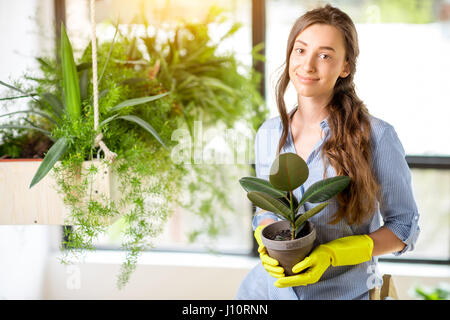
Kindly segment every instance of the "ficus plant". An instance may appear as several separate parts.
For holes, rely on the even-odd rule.
[[[350,181],[349,176],[337,176],[318,181],[311,185],[304,193],[299,201],[295,196],[293,191],[305,183],[309,175],[309,170],[307,165],[301,157],[294,153],[284,153],[277,156],[271,166],[270,170],[269,181],[254,177],[244,177],[239,180],[242,187],[248,192],[247,197],[255,206],[273,213],[279,218],[290,222],[290,228],[291,240],[295,240],[305,224],[306,221],[323,210],[329,203],[325,202],[333,197],[346,188]],[[306,202],[315,203],[320,203],[302,214],[298,212]]]

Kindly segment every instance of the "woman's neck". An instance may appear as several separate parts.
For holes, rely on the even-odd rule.
[[[330,101],[330,97],[308,97],[298,96],[298,107],[292,119],[293,123],[301,124],[302,127],[311,128],[316,128],[317,130],[317,125],[328,116],[328,112],[326,107]]]

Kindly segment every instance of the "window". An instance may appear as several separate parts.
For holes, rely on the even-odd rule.
[[[208,238],[200,236],[194,243],[190,243],[188,236],[203,223],[200,218],[187,210],[182,208],[176,208],[174,214],[165,225],[163,233],[154,242],[155,250],[179,250],[200,251],[211,250],[227,253],[247,254],[251,251],[253,238],[250,228],[251,222],[251,206],[238,182],[239,177],[250,175],[248,166],[219,165],[215,168],[222,177],[230,186],[231,191],[228,195],[233,209],[226,216],[226,229],[223,235],[212,241]],[[142,12],[151,25],[153,21],[157,23],[166,23],[182,17],[194,21],[204,16],[212,4],[201,0],[152,1],[142,0],[126,1],[112,0],[104,2],[96,2],[97,35],[101,40],[111,40],[114,34],[114,27],[102,22],[109,21],[114,22],[120,11],[121,26],[124,30],[128,28],[137,35],[144,34],[144,26],[142,22]],[[251,50],[251,1],[227,1],[214,1],[217,6],[226,10],[232,18],[230,23],[239,21],[243,26],[228,42],[224,42],[221,50],[235,52],[238,59],[246,65],[251,65],[252,61]],[[66,0],[67,25],[73,44],[74,50],[84,48],[90,40],[90,28],[88,3],[75,0]],[[97,241],[97,249],[117,249],[121,246],[120,231],[122,227],[120,220],[109,229],[108,233]],[[222,30],[213,30],[219,36],[223,35]],[[200,201],[201,194],[198,199],[191,199],[195,201]],[[215,208],[213,202],[210,211]],[[187,192],[180,197],[188,196]]]
[[[440,260],[450,260],[450,232],[449,228],[450,224],[450,169],[414,169],[413,167],[412,171],[413,190],[419,210],[421,214],[420,221],[421,233],[417,242],[415,250],[407,254],[408,258]]]

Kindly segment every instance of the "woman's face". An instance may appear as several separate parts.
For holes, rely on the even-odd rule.
[[[338,77],[346,77],[350,72],[348,64],[345,60],[345,49],[343,36],[339,30],[333,26],[322,24],[313,24],[305,29],[297,35],[290,57],[289,66],[289,73],[290,79],[296,90],[299,96],[312,97],[330,96],[332,92]]]

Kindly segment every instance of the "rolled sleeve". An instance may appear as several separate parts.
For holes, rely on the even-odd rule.
[[[257,211],[253,218],[252,223],[252,227],[254,231],[264,219],[270,218],[275,220],[276,221],[280,220],[276,215],[271,212],[266,211],[262,211],[262,210],[258,208],[259,210],[259,212]]]
[[[256,177],[267,180],[269,180],[270,165],[275,157],[277,141],[278,130],[271,127],[271,121],[269,120],[263,123],[256,133],[255,142],[255,167]],[[279,220],[275,214],[261,209],[262,208],[257,208],[256,212],[253,218],[252,223],[253,231],[257,228],[261,221],[268,218],[274,219],[275,221]]]
[[[401,143],[395,130],[391,125],[387,124],[383,131],[382,135],[376,143],[374,150],[374,168],[378,181],[381,186],[381,196],[380,211],[384,221],[384,226],[393,232],[405,245],[403,250],[392,253],[397,256],[413,249],[420,233],[419,223],[419,215],[413,193],[411,181],[411,173],[405,158],[405,152]]]

